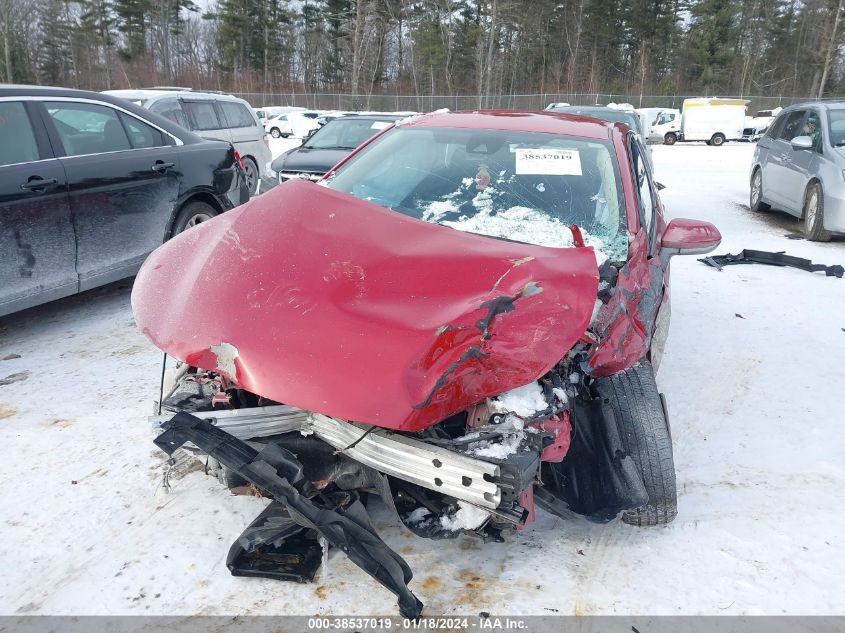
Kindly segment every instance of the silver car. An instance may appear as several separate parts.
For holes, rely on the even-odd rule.
[[[815,241],[828,241],[833,233],[845,233],[845,102],[801,104],[784,109],[770,126],[755,148],[750,177],[750,206],[753,211],[766,211],[773,207],[804,219],[806,238]]]
[[[195,91],[188,88],[155,88],[151,89],[111,90],[103,93],[123,98],[164,117],[204,138],[229,141],[240,155],[251,196],[261,192],[261,178],[267,178],[264,184],[272,186],[275,182],[268,171],[272,157],[264,128],[248,102],[227,94]]]

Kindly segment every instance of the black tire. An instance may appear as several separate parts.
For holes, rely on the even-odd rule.
[[[193,200],[184,205],[177,215],[173,225],[171,235],[176,235],[194,226],[210,219],[218,215],[218,211],[208,204],[199,200]]]
[[[260,173],[256,163],[251,157],[243,157],[242,160],[247,187],[250,193],[250,196],[257,194],[260,183]]]
[[[274,138],[279,138],[281,137],[281,133],[279,129],[274,127],[270,131],[271,136]]]
[[[664,135],[664,144],[669,145],[674,145],[677,141],[677,136],[674,132],[670,132]]]
[[[633,459],[642,477],[649,499],[647,505],[622,512],[622,521],[630,525],[643,526],[663,525],[672,521],[677,516],[677,500],[676,481],[669,425],[650,362],[645,360],[632,367],[611,377],[596,379],[596,394],[614,409],[619,434],[626,451]]]
[[[725,136],[720,133],[715,133],[711,138],[709,144],[715,146],[719,146],[723,145],[726,140]]]
[[[767,212],[771,208],[769,204],[762,202],[763,193],[762,182],[762,170],[758,167],[753,172],[750,183],[750,196],[749,207],[752,212]]]
[[[806,238],[811,241],[826,242],[831,240],[831,232],[824,229],[823,225],[824,219],[824,200],[823,191],[820,183],[816,181],[809,185],[805,194],[804,205],[802,211],[802,215],[804,219],[804,230]]]

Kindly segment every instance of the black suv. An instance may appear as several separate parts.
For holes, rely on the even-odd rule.
[[[229,142],[205,140],[164,118],[118,98],[93,92],[43,87],[0,85],[0,316],[134,275],[149,252],[173,235],[249,200],[249,195],[239,158]]]

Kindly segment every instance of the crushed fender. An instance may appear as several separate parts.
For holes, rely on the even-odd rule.
[[[811,260],[788,255],[783,252],[771,252],[745,249],[738,254],[713,255],[698,260],[721,271],[723,267],[729,265],[758,263],[776,266],[797,268],[809,272],[823,272],[828,276],[834,276],[841,279],[845,271],[842,265],[832,265],[814,264]]]
[[[318,532],[333,546],[342,550],[351,560],[397,596],[401,615],[407,618],[418,618],[424,604],[407,588],[413,574],[406,562],[380,539],[370,521],[363,505],[354,493],[341,493],[337,495],[319,494],[303,474],[304,468],[293,453],[276,444],[267,444],[260,451],[200,418],[181,412],[161,426],[166,430],[156,438],[155,444],[170,455],[188,440],[235,473],[265,491],[286,508],[291,519],[298,525]],[[269,543],[282,545],[286,536],[283,531]],[[267,524],[260,516],[251,527]],[[248,534],[244,533],[249,547],[253,533]]]

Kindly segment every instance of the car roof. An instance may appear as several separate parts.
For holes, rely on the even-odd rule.
[[[178,138],[184,143],[197,143],[204,142],[206,140],[167,119],[118,96],[104,92],[97,92],[56,87],[8,84],[0,84],[0,97],[30,97],[82,99],[99,101],[120,107],[140,118],[147,120]]]
[[[129,100],[142,99],[151,99],[161,97],[194,98],[215,99],[243,103],[247,103],[244,100],[222,92],[213,92],[195,91],[190,89],[168,88],[150,88],[148,89],[125,89],[104,91],[103,94],[108,94]]]
[[[495,110],[491,111],[480,111],[436,112],[411,118],[400,124],[415,127],[450,128],[481,129],[546,133],[604,140],[608,139],[614,124],[596,119],[580,116],[545,111],[541,112]]]
[[[789,111],[811,107],[830,110],[836,110],[845,109],[845,101],[810,101],[801,103],[793,104],[787,107],[783,108],[783,111]]]

